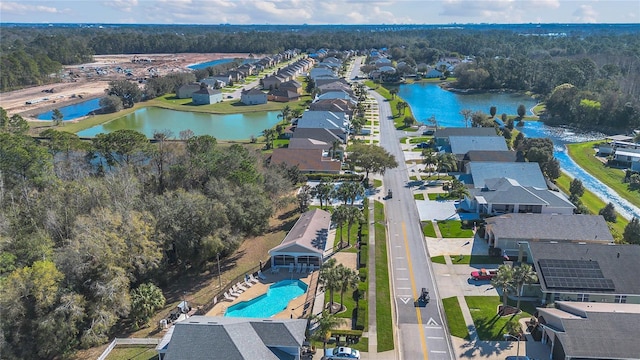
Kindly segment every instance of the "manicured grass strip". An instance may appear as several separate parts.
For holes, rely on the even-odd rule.
[[[469,308],[480,340],[485,341],[503,341],[503,334],[507,333],[506,326],[508,322],[516,322],[521,318],[530,318],[532,313],[524,310],[536,309],[532,306],[523,302],[523,311],[516,315],[501,317],[497,314],[498,307],[501,303],[500,296],[466,296],[465,299]]]
[[[442,264],[446,264],[446,262],[444,256],[445,255],[439,255],[437,256],[431,257],[432,264],[433,263]]]
[[[373,185],[376,189],[377,188],[382,186],[382,181],[378,179],[374,179],[373,181]]]
[[[612,189],[635,206],[640,207],[640,192],[628,190],[628,184],[623,183],[625,173],[623,170],[607,167],[594,157],[595,153],[593,146],[602,141],[592,141],[583,143],[571,144],[567,144],[568,153],[575,162],[592,175]]]
[[[449,255],[453,264],[458,264],[462,265],[463,264],[467,265],[472,264],[503,264],[503,258],[499,257],[493,257],[486,255],[460,255]]]
[[[428,193],[428,196],[429,200],[435,201],[442,200],[457,200],[459,199],[455,197],[450,195],[449,193]]]
[[[391,303],[387,253],[386,232],[384,213],[384,205],[380,202],[376,201],[374,205],[375,215],[375,243],[376,285],[376,311],[378,352],[382,352],[394,349],[394,339],[392,323]]]
[[[428,142],[433,138],[430,136],[421,136],[419,137],[412,138],[408,141],[412,144],[416,144],[424,142]]]
[[[446,315],[448,327],[451,335],[467,340],[469,339],[468,331],[457,297],[451,297],[442,299],[443,305]]]
[[[434,238],[436,237],[436,233],[432,222],[430,221],[424,221],[423,223],[422,221],[423,228],[422,226],[423,234],[424,236]]]
[[[133,347],[115,347],[109,354],[106,359],[109,360],[148,360],[157,359],[158,357],[155,347],[135,346]]]
[[[383,85],[375,83],[370,80],[365,81],[365,85],[373,89],[386,99],[389,103],[394,121],[394,126],[398,129],[404,129],[405,127],[403,121],[406,116],[413,116],[411,108],[408,105],[401,114],[396,107],[399,102],[404,101],[403,99],[397,96],[392,96],[388,89],[383,86]]]
[[[457,220],[442,220],[437,222],[441,233],[444,238],[470,238],[474,236],[473,230],[469,229],[462,229],[462,222]]]
[[[417,200],[425,200],[424,195],[423,193],[416,193],[418,194],[414,194],[414,199]]]
[[[606,203],[592,192],[585,188],[585,191],[583,195],[580,199],[582,202],[589,210],[593,214],[598,214],[599,210],[605,207]],[[614,223],[607,223],[615,239],[618,241],[622,239],[622,235],[625,227],[628,223],[628,220],[623,217],[619,214],[617,214],[617,221]],[[567,194],[569,194],[569,189],[572,179],[563,172],[560,177],[556,180],[556,184],[561,190]]]

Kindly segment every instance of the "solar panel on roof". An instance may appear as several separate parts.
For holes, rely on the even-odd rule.
[[[603,291],[616,289],[612,280],[605,278],[597,261],[583,260],[545,259],[540,259],[538,262],[544,280],[548,288],[563,289],[572,289],[576,290],[583,289]]]

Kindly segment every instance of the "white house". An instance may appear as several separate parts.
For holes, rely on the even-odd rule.
[[[246,105],[250,105],[265,104],[267,103],[267,94],[256,88],[248,90],[243,90],[241,93],[241,102]]]
[[[192,97],[192,103],[195,105],[205,105],[217,103],[223,101],[222,91],[212,89],[208,87],[202,87],[197,91],[193,92]]]

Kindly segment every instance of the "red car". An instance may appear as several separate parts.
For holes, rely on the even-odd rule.
[[[497,275],[497,270],[488,270],[483,268],[478,271],[475,271],[471,272],[471,277],[475,280],[490,280],[495,276]]]

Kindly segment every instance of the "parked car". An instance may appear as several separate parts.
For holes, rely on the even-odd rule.
[[[471,272],[471,277],[475,280],[490,280],[495,276],[497,275],[497,270],[493,270],[481,269],[479,271],[475,271]]]
[[[334,348],[330,348],[326,349],[324,359],[327,360],[354,359],[360,359],[360,351],[356,350],[349,347],[338,347]]]
[[[425,142],[422,142],[418,144],[417,143],[416,147],[422,149],[424,149],[429,148],[429,144]]]

